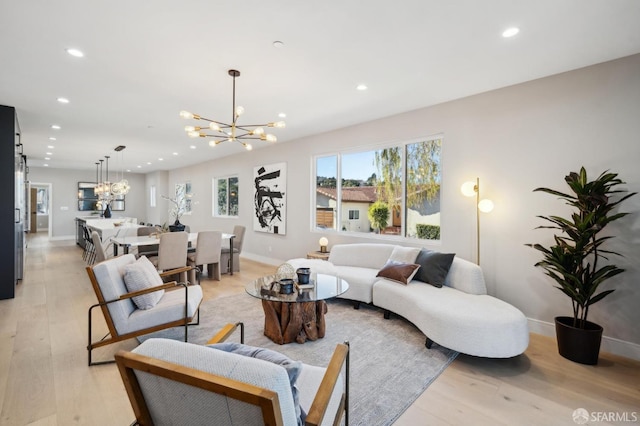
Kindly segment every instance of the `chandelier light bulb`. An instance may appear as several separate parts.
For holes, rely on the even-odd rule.
[[[220,131],[220,128],[218,124],[213,122],[209,124],[209,128],[212,130],[216,131]]]
[[[194,130],[195,131],[190,131],[188,132],[188,136],[192,138],[196,138],[200,137],[200,133],[199,132]]]
[[[252,131],[252,134],[257,135],[263,135],[264,133],[264,129],[262,127],[258,127]]]
[[[192,119],[194,118],[194,114],[183,110],[182,112],[181,110],[179,116],[185,119]]]
[[[194,132],[196,130],[194,126],[186,126],[185,125],[184,130],[189,133],[190,132]]]
[[[245,143],[245,146],[246,150],[251,151],[252,149],[252,145],[247,143],[246,145]]]
[[[267,134],[266,136],[266,140],[269,142],[277,142],[277,137],[275,135],[271,134]]]
[[[236,111],[235,111],[237,116],[241,116],[245,111],[243,107],[242,106],[238,106],[237,108],[236,106]]]
[[[212,140],[208,142],[209,146],[214,147],[217,145],[216,141]]]

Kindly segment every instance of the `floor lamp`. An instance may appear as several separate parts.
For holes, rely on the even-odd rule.
[[[468,197],[471,197],[475,195],[476,199],[476,252],[476,260],[478,265],[480,265],[480,217],[479,212],[489,213],[494,209],[494,203],[488,199],[480,199],[480,189],[479,178],[476,178],[476,182],[470,181],[464,183],[461,187],[462,194]]]

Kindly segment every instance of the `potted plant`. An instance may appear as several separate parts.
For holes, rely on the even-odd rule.
[[[559,353],[564,357],[573,361],[585,364],[597,364],[603,328],[587,320],[590,306],[612,293],[614,288],[598,292],[600,285],[610,278],[625,271],[612,264],[602,264],[609,260],[607,256],[621,254],[602,248],[604,244],[612,239],[613,235],[600,235],[608,224],[629,214],[613,211],[618,205],[637,193],[620,194],[626,190],[617,189],[619,185],[625,184],[614,173],[604,172],[593,181],[589,181],[583,166],[579,173],[571,172],[564,178],[570,189],[569,194],[547,188],[538,188],[534,190],[557,196],[575,209],[569,218],[557,216],[537,216],[552,224],[537,227],[560,230],[559,234],[554,235],[554,243],[548,247],[538,244],[527,244],[543,254],[543,259],[534,265],[544,269],[546,274],[556,282],[556,287],[571,299],[574,313],[571,317],[555,317]]]
[[[162,197],[172,203],[169,210],[170,215],[174,218],[174,223],[169,226],[169,231],[174,232],[185,231],[185,224],[180,223],[180,219],[187,210],[187,199],[190,197],[183,191],[178,191],[175,198],[171,198],[162,194]]]

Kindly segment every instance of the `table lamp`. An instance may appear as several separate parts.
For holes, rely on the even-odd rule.
[[[322,237],[319,239],[320,251],[322,253],[327,253],[327,250],[328,240],[326,237]]]

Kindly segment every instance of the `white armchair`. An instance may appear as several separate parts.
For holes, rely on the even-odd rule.
[[[188,325],[197,317],[196,323],[199,323],[199,307],[203,297],[202,288],[198,285],[189,285],[175,282],[163,283],[161,276],[144,256],[137,260],[132,253],[107,260],[86,268],[98,301],[88,309],[88,365],[104,363],[92,361],[92,350],[96,348],[160,330],[180,326],[185,326],[185,342],[187,341]],[[92,334],[92,310],[101,307],[109,332],[103,339],[94,342]],[[127,273],[135,274],[136,290],[128,289],[124,279]],[[185,267],[180,269],[167,271],[165,274],[186,273],[191,267]],[[139,262],[148,264],[148,268],[136,268]]]
[[[327,368],[311,366],[297,362],[299,370],[296,380],[281,365],[265,360],[207,347],[165,339],[148,339],[131,352],[120,351],[115,357],[136,417],[136,425],[175,424],[202,425],[206,424],[255,426],[270,425],[282,425],[295,426],[301,424],[292,389],[295,385],[300,407],[307,413],[304,425],[326,425],[339,424],[343,416],[348,425],[348,368],[349,344],[338,344]],[[232,325],[227,325],[226,337]],[[346,375],[341,374],[344,366]]]

